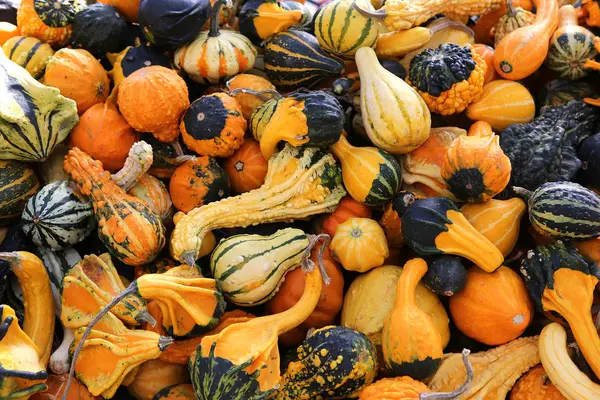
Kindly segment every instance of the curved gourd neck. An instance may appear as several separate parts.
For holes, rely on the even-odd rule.
[[[329,147],[331,151],[338,159],[343,160],[356,148],[353,146],[347,140],[345,132],[343,132],[338,142]]]
[[[407,262],[404,266],[397,284],[395,309],[397,308],[415,305],[415,291],[418,284],[428,270],[427,263],[422,259],[416,258]]]
[[[574,27],[579,27],[577,20],[576,12],[575,8],[571,5],[564,5],[559,10],[559,30],[562,29]]]
[[[540,26],[544,30],[552,31],[555,30],[558,19],[559,12],[558,5],[556,0],[539,0],[535,1],[537,9],[536,12],[536,17],[532,25],[536,25]],[[552,21],[556,21],[556,24],[553,24]]]

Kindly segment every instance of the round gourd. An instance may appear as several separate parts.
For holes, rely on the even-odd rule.
[[[31,37],[17,36],[7,40],[3,45],[2,48],[7,57],[12,61],[24,68],[36,79],[40,79],[43,75],[49,58],[54,55],[54,51],[50,45],[42,42],[38,39]]]
[[[33,243],[44,248],[57,251],[76,244],[84,240],[95,228],[95,222],[92,204],[73,190],[68,181],[56,181],[45,186],[34,196],[29,200],[22,216],[22,222],[23,230]]]
[[[131,146],[140,139],[140,134],[135,132],[111,102],[97,104],[88,109],[80,118],[79,122],[70,134],[70,145],[77,147],[103,163],[104,168],[108,170],[115,171],[123,168],[126,159]]]
[[[99,0],[99,3],[104,3],[114,7],[118,10],[120,14],[126,18],[130,22],[138,22],[138,13],[140,5],[140,0]]]
[[[194,389],[192,384],[181,384],[165,388],[156,394],[152,400],[192,400],[196,399]]]
[[[123,80],[134,72],[145,67],[156,65],[170,68],[170,60],[164,53],[155,47],[151,47],[144,44],[134,47],[128,47],[116,54],[108,54],[107,57],[112,64],[114,68],[109,72],[114,82],[115,87],[120,85]]]
[[[243,143],[247,123],[243,116],[241,107],[235,99],[224,93],[215,93],[201,97],[192,103],[182,116],[180,127],[183,140],[187,147],[200,155],[216,157],[230,157]]]
[[[360,400],[384,400],[388,398],[393,399],[417,399],[421,393],[426,393],[430,391],[425,384],[408,376],[400,376],[402,377],[388,378],[384,378],[377,381],[368,386],[361,391],[359,397]]]
[[[159,359],[147,361],[140,365],[139,370],[131,384],[127,386],[128,392],[137,400],[152,400],[156,394],[160,392],[164,388],[189,382],[189,374],[185,365],[168,363]]]
[[[29,199],[39,190],[40,184],[34,171],[27,164],[17,161],[8,161],[0,160],[0,226],[5,226],[13,223],[18,220]]]
[[[195,208],[221,199],[229,196],[230,191],[228,178],[224,171],[213,157],[203,156],[191,161],[187,161],[177,168],[173,174],[170,181],[169,190],[173,204],[177,210],[186,213]]]
[[[281,2],[273,0],[250,0],[245,2],[240,11],[239,18],[239,30],[245,36],[256,46],[262,46],[264,42],[277,33],[285,31],[292,26],[300,23],[303,17],[302,11],[288,8]]]
[[[512,0],[506,0],[506,14],[500,17],[494,28],[494,38],[495,46],[497,46],[504,37],[511,32],[522,27],[531,25],[535,18],[535,14],[528,10],[526,10],[520,7],[515,7]],[[493,64],[489,63],[489,68],[492,69]]]
[[[402,232],[402,228],[401,217],[409,206],[416,200],[416,196],[412,193],[407,191],[400,191],[391,202],[386,205],[384,212],[379,222],[385,233],[389,246],[398,248],[403,246],[405,242]]]
[[[332,237],[334,236],[338,225],[345,222],[350,218],[371,218],[371,209],[348,196],[346,196],[340,201],[336,210],[325,218],[322,224],[322,231]]]
[[[82,114],[93,105],[104,102],[108,97],[110,86],[110,81],[104,69],[98,60],[86,50],[78,49],[65,49],[58,50],[48,61],[44,77],[44,84],[58,88],[63,96],[73,99],[77,104],[78,114]]]
[[[449,298],[449,306],[453,320],[459,330],[467,336],[480,342],[492,346],[504,344],[520,336],[532,321],[533,313],[533,304],[523,280],[518,274],[509,268],[502,266],[492,273],[488,273],[478,268],[471,268],[468,273],[466,285],[461,292]]]
[[[545,372],[544,367],[540,364],[530,370],[518,380],[511,390],[510,400],[567,400],[550,380]]]
[[[30,397],[30,400],[59,400],[64,393],[68,379],[68,374],[59,375],[49,374],[46,383],[48,389],[43,392],[37,393]],[[88,390],[86,386],[76,379],[72,379],[68,394],[65,400],[101,400],[101,396],[93,396]]]
[[[488,123],[496,130],[503,130],[511,124],[519,124],[531,122],[535,115],[535,105],[533,97],[527,88],[518,82],[506,80],[496,80],[485,85],[481,97],[467,107],[466,112],[467,117],[474,121],[484,121]]]
[[[173,211],[172,203],[169,192],[163,183],[152,175],[144,174],[128,192],[130,194],[139,198],[147,203],[151,210],[161,218],[163,222],[167,221],[172,215]]]
[[[259,92],[267,90],[275,91],[275,86],[264,78],[256,75],[246,74],[238,74],[227,82],[227,86],[231,91],[235,91],[237,89],[248,89]],[[253,94],[241,92],[232,95],[238,102],[242,108],[242,113],[245,119],[249,120],[255,110],[261,106],[265,101],[263,96],[270,98],[271,95],[267,93],[261,96]]]
[[[494,49],[491,47],[484,44],[478,44],[473,44],[473,50],[479,54],[486,64],[486,71],[484,81],[484,91],[485,89],[485,85],[490,82],[496,79],[496,74],[495,70],[492,66],[494,54]]]
[[[576,181],[596,191],[600,190],[600,134],[596,134],[589,137],[582,142],[578,149],[577,156],[582,162],[582,168],[579,170]]]
[[[341,262],[342,266],[347,270],[361,272],[365,272],[382,265],[389,254],[389,250],[383,230],[376,221],[368,218],[350,218],[337,226],[335,234],[331,242],[330,247],[333,257]]]
[[[20,35],[20,32],[17,26],[12,24],[12,23],[4,21],[0,21],[0,46],[4,45],[6,41],[12,38]]]
[[[125,46],[125,39],[129,33],[129,25],[118,12],[116,7],[100,3],[95,3],[80,11],[75,15],[71,40],[72,46],[76,48],[83,48],[98,58],[102,58],[108,53],[115,53],[121,51]]]
[[[85,0],[63,0],[59,1],[49,0],[22,0],[17,13],[17,24],[21,32],[25,36],[29,36],[34,37],[57,48],[65,45],[69,40],[71,36],[75,14],[80,10],[87,6]]]
[[[268,168],[268,164],[260,151],[260,147],[258,142],[251,138],[245,138],[243,143],[224,163],[224,169],[230,181],[230,185],[233,193],[240,194],[259,188],[264,183]]]
[[[452,296],[461,291],[466,284],[467,276],[467,271],[463,264],[460,257],[444,255],[433,258],[428,261],[428,270],[423,279],[424,284],[431,290],[439,295],[448,296]]]

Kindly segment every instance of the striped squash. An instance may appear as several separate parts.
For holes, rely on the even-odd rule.
[[[24,232],[38,246],[52,250],[60,250],[80,242],[90,235],[95,227],[95,223],[92,205],[87,199],[83,199],[73,190],[68,181],[56,181],[45,186],[34,196],[29,200],[22,216],[22,224]]]
[[[344,58],[352,58],[358,49],[362,47],[369,47],[374,48],[378,38],[379,30],[379,24],[374,20],[362,15],[352,7],[354,0],[333,0],[325,4],[316,16],[314,32],[321,48],[328,52]],[[361,8],[369,10],[374,10],[369,0],[358,0],[357,3]]]
[[[28,199],[38,191],[40,184],[35,172],[27,164],[17,161],[0,161],[0,226],[5,226],[11,224],[19,219],[27,203]]]
[[[594,192],[576,183],[565,181],[545,183],[532,192],[522,188],[513,188],[516,193],[526,198],[528,203],[529,219],[536,231],[543,235],[559,240],[575,240],[579,241],[588,240],[600,236],[600,196]]]
[[[143,174],[135,184],[128,192],[128,194],[135,196],[145,202],[153,212],[161,218],[163,222],[169,219],[173,213],[173,207],[169,192],[165,185],[160,180],[149,174]]]
[[[272,117],[277,109],[279,105],[284,99],[282,96],[278,98],[274,98],[267,101],[257,108],[252,114],[249,121],[250,130],[255,139],[260,142],[260,140],[264,134],[264,130],[270,121]]]
[[[305,251],[309,245],[309,238],[301,229],[287,228],[278,231],[271,236],[253,235],[246,234],[233,236],[221,241],[213,251],[210,261],[210,268],[220,290],[229,301],[241,306],[251,306],[261,304],[267,301],[275,295],[287,272],[299,266],[303,258]]]
[[[306,32],[294,30],[290,30],[276,35],[266,44],[264,56],[265,69],[268,79],[281,90],[291,90],[303,87],[311,88],[325,78],[341,76],[344,70],[344,61],[334,56],[327,55],[320,47],[316,37]]]
[[[7,55],[9,59],[27,70],[35,79],[39,79],[43,76],[48,60],[55,53],[50,45],[32,37],[17,36],[10,39],[2,46],[3,52]]]

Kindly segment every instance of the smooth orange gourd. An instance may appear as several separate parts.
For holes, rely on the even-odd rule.
[[[327,234],[331,237],[334,236],[338,225],[350,218],[371,218],[371,208],[362,204],[348,196],[345,196],[340,202],[336,210],[324,219],[322,225],[322,232]]]
[[[2,21],[0,21],[0,46],[4,45],[5,42],[9,39],[20,35],[20,31],[18,27],[8,22]]]
[[[478,43],[473,45],[475,52],[479,54],[486,64],[486,72],[484,78],[484,85],[492,81],[497,78],[497,74],[493,66],[493,62],[495,51],[493,48],[485,44]]]

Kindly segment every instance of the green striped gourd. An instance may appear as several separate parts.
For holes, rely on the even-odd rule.
[[[55,53],[50,45],[39,40],[33,37],[17,36],[6,41],[2,47],[3,51],[7,55],[9,59],[27,70],[35,79],[39,79],[43,76],[48,60]]]
[[[278,98],[274,98],[267,101],[257,108],[252,114],[249,121],[250,129],[255,139],[259,142],[263,135],[266,127],[275,113],[279,105],[284,99],[284,97],[280,97]]]
[[[211,257],[210,265],[213,276],[220,290],[229,301],[242,306],[251,306],[261,304],[267,301],[276,294],[285,274],[300,265],[310,243],[309,237],[301,230],[293,228],[287,228],[278,231],[270,236],[243,234],[230,237],[221,241],[214,250]]]
[[[373,48],[376,44],[379,32],[379,26],[376,21],[362,15],[352,7],[354,0],[334,0],[327,3],[321,9],[316,17],[314,31],[320,46],[324,50],[344,58],[352,58],[358,49],[362,47],[369,47]],[[357,3],[361,8],[373,11],[374,9],[369,0],[358,0]]]
[[[545,183],[532,192],[522,188],[512,188],[515,192],[527,199],[529,214],[529,219],[532,225],[540,234],[559,240],[588,240],[600,236],[600,196],[594,192],[576,183],[565,181]]]
[[[35,172],[27,164],[17,161],[0,161],[0,226],[5,226],[19,220],[28,200],[32,196],[39,190],[40,184]]]
[[[68,181],[56,181],[45,186],[34,196],[29,200],[22,216],[22,222],[23,230],[30,239],[37,245],[50,250],[60,250],[80,242],[90,235],[95,227],[95,222],[92,204],[74,191]]]

